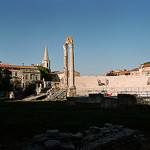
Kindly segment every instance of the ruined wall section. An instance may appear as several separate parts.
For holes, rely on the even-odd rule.
[[[102,91],[102,90],[106,90],[109,92],[107,93],[112,93],[112,95],[116,96],[118,92],[123,91],[150,91],[150,85],[148,85],[148,80],[150,77],[150,76],[81,76],[75,78],[75,83],[77,91],[77,95],[80,96],[88,96],[90,92],[91,93],[98,93]]]

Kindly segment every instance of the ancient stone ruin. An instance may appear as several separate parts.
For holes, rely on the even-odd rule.
[[[72,37],[69,37],[65,38],[65,44],[63,45],[64,53],[64,82],[65,88],[68,88],[68,95],[71,97],[75,97],[76,95],[75,79],[74,74],[74,56],[73,43],[73,39]],[[68,45],[69,47],[69,82],[68,81]],[[68,86],[68,82],[69,84]]]
[[[100,128],[95,126],[90,127],[88,130],[83,130],[79,132],[74,134],[72,133],[63,133],[56,129],[57,130],[49,130],[45,133],[37,135],[34,136],[33,139],[29,145],[24,147],[23,150],[95,150],[143,150],[143,148],[140,141],[142,137],[142,136],[137,134],[137,131],[127,128],[123,128],[123,126],[121,125],[113,125],[109,123],[106,123],[104,127]]]

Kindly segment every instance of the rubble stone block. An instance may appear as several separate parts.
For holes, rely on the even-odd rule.
[[[36,135],[33,137],[33,141],[37,142],[41,142],[45,141],[49,139],[45,134],[38,134],[40,135]]]
[[[48,137],[52,137],[50,136],[55,137],[60,136],[60,134],[59,130],[55,129],[56,130],[48,130],[46,133]]]
[[[49,141],[45,141],[44,144],[47,149],[60,149],[61,145],[62,144],[58,141],[60,140],[47,140]]]
[[[94,103],[100,103],[101,104],[103,102],[104,96],[103,94],[89,94],[89,100]]]

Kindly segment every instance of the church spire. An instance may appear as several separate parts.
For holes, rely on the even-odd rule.
[[[46,43],[44,55],[44,59],[42,61],[43,67],[45,67],[49,69],[51,72],[50,67],[50,62],[48,54],[47,45]]]
[[[47,48],[47,43],[45,47],[44,60],[49,60]]]

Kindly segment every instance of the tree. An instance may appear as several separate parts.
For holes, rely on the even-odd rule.
[[[29,82],[26,86],[24,90],[23,91],[23,96],[25,96],[25,97],[30,95],[35,94],[36,84],[35,82]]]
[[[45,67],[41,66],[35,66],[40,70],[42,79],[44,78],[46,82],[47,81],[51,81],[52,79],[52,75],[50,74],[50,70]]]
[[[2,86],[2,71],[0,67],[0,89]]]
[[[4,70],[0,69],[0,91],[9,91],[11,88],[10,80],[11,78],[11,72],[7,69],[2,69]]]
[[[17,79],[12,79],[11,82],[13,90],[17,90],[17,91],[21,90],[21,80]]]
[[[143,63],[143,65],[150,64],[150,61],[148,62]]]

